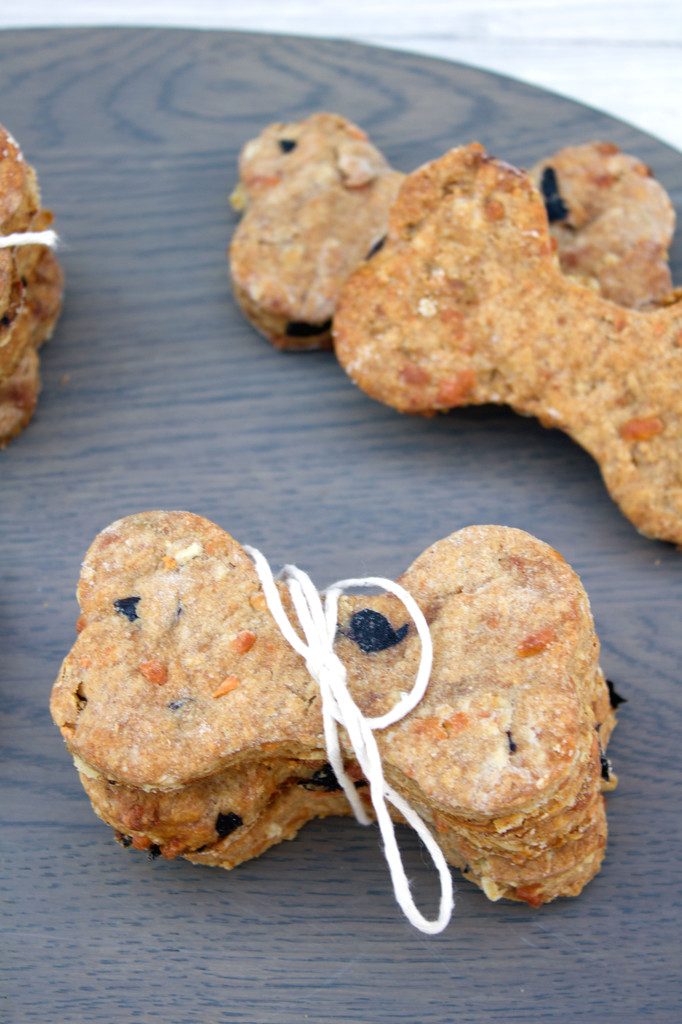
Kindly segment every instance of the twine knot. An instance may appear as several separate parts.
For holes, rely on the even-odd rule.
[[[340,580],[319,595],[310,577],[296,566],[286,565],[278,577],[287,585],[305,641],[299,637],[285,611],[269,564],[260,551],[248,545],[245,549],[253,559],[270,612],[287,642],[303,659],[310,674],[320,688],[324,734],[328,759],[359,823],[366,825],[371,822],[353,782],[345,769],[340,747],[339,726],[345,729],[351,746],[369,786],[369,792],[382,838],[396,900],[411,924],[426,934],[437,934],[447,926],[454,906],[452,877],[443,853],[422,818],[385,780],[380,752],[373,733],[400,720],[421,701],[429,681],[433,657],[433,647],[428,625],[414,598],[399,584],[381,577]],[[421,658],[412,688],[385,714],[367,718],[354,701],[348,689],[346,668],[334,650],[339,596],[347,589],[379,586],[401,600],[413,620],[421,641]],[[387,804],[392,805],[415,831],[427,848],[439,876],[441,891],[438,916],[433,920],[426,919],[413,901]]]

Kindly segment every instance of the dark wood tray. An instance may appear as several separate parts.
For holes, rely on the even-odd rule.
[[[34,424],[0,456],[0,664],[3,704],[2,826],[4,1021],[289,1024],[329,1022],[432,1024],[476,1022],[667,1021],[679,1020],[679,913],[681,555],[639,536],[609,500],[592,460],[567,438],[499,408],[465,410],[429,421],[401,417],[360,394],[328,354],[280,355],[251,331],[231,301],[224,252],[235,220],[227,205],[239,147],[270,120],[293,118],[318,108],[339,111],[361,122],[395,165],[406,171],[460,142],[478,138],[497,154],[523,166],[565,144],[601,136],[648,160],[682,209],[682,157],[654,139],[582,106],[504,78],[448,63],[343,43],[257,35],[114,29],[7,32],[0,34],[0,115],[39,170],[46,202],[57,212],[68,284],[65,313],[44,358],[44,391]],[[489,901],[460,880],[456,916],[446,934],[430,940],[410,929],[394,904],[376,833],[346,821],[326,821],[233,873],[147,859],[113,844],[109,831],[94,816],[47,710],[50,685],[72,640],[77,610],[73,595],[82,555],[97,531],[119,515],[155,507],[188,508],[218,521],[241,540],[260,546],[276,565],[291,559],[311,571],[320,585],[347,574],[398,574],[427,544],[467,523],[505,523],[523,527],[559,548],[582,575],[596,614],[606,672],[627,699],[610,751],[621,783],[609,800],[610,844],[603,870],[580,897],[537,910]],[[434,893],[430,871],[411,835],[402,838],[416,890],[427,901]],[[672,267],[682,281],[682,248],[678,239]]]

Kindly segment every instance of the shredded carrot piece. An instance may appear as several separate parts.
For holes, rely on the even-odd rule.
[[[151,659],[151,660],[140,663],[138,669],[143,676],[151,683],[158,685],[164,685],[168,679],[168,673],[166,665],[157,659]]]
[[[659,434],[663,431],[664,427],[663,421],[657,416],[642,418],[634,418],[627,421],[620,426],[619,431],[622,438],[627,441],[645,441]]]
[[[243,654],[249,651],[254,645],[257,638],[255,633],[250,630],[242,630],[232,639],[230,646],[237,654]]]
[[[526,637],[517,647],[517,653],[519,657],[530,657],[542,652],[556,637],[555,630],[551,627],[545,627],[537,632]]]
[[[219,698],[235,690],[240,684],[240,680],[234,676],[228,676],[218,687],[212,694],[212,698]]]

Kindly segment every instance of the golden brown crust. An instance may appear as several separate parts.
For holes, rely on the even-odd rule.
[[[317,113],[300,122],[272,124],[244,146],[240,158],[240,183],[232,199],[235,206],[246,211],[230,245],[229,262],[235,295],[247,319],[279,349],[302,350],[330,347],[330,323],[341,284],[384,235],[390,205],[396,195],[402,175],[394,171],[358,127],[338,114]]]
[[[78,638],[53,688],[51,709],[99,814],[118,830],[136,834],[136,841],[158,844],[168,856],[206,846],[217,804],[226,799],[252,831],[235,833],[239,854],[224,840],[202,860],[228,866],[290,834],[335,803],[294,794],[277,801],[325,759],[318,690],[298,655],[289,647],[269,614],[253,564],[236,541],[215,525],[190,513],[148,512],[115,522],[98,536],[85,557],[78,593],[81,610]],[[469,862],[471,877],[511,894],[514,885],[565,873],[572,854],[597,865],[585,835],[602,836],[602,807],[601,757],[596,728],[604,746],[614,721],[598,660],[598,647],[587,599],[576,575],[557,552],[521,531],[494,526],[465,528],[431,547],[400,577],[427,617],[434,644],[434,666],[427,694],[412,714],[378,735],[387,778],[446,838],[452,863]],[[386,711],[412,682],[421,648],[403,607],[391,594],[368,598],[345,597],[340,602],[337,652],[347,667],[351,692],[366,714]],[[366,653],[354,632],[355,614],[370,611],[387,621],[394,634],[388,647]],[[526,874],[507,865],[536,860],[535,873]],[[561,894],[546,883],[542,900]]]
[[[672,283],[667,257],[675,226],[675,213],[669,196],[652,175],[650,168],[635,157],[623,153],[612,143],[600,141],[567,147],[536,164],[530,171],[531,179],[543,193],[550,218],[550,231],[558,246],[558,254],[562,270],[597,288],[605,298],[627,307],[640,308],[659,304],[671,291]]]
[[[335,350],[342,365],[363,391],[401,411],[427,414],[465,404],[503,403],[566,431],[598,461],[608,489],[627,517],[645,534],[682,544],[682,394],[678,384],[682,371],[682,303],[645,313],[616,306],[561,273],[549,235],[544,204],[526,174],[488,156],[477,144],[454,150],[407,177],[391,213],[388,240],[380,253],[354,273],[343,288],[334,323]]]

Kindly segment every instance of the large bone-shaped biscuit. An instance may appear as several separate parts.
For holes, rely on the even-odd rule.
[[[256,853],[278,839],[257,833],[260,820],[293,834],[308,817],[348,810],[337,794],[321,802],[307,778],[325,759],[319,692],[301,660],[282,637],[267,607],[253,563],[236,541],[216,526],[190,513],[149,512],[116,522],[98,536],[85,558],[79,589],[79,636],[54,685],[51,709],[98,811],[113,827],[165,852],[229,866],[253,854],[247,841],[236,858],[227,845],[242,838],[206,832],[222,800],[223,819],[239,803],[237,818],[254,831]],[[587,599],[575,573],[553,549],[519,530],[490,526],[464,529],[429,548],[400,579],[426,614],[434,644],[434,668],[425,698],[407,718],[378,734],[387,779],[432,823],[451,862],[462,867],[492,895],[508,895],[537,902],[578,891],[598,868],[606,839],[602,790],[603,752],[614,720],[598,660],[598,647]],[[391,595],[341,598],[337,652],[348,669],[351,691],[365,714],[381,714],[410,686],[420,657],[420,642],[400,602]],[[245,773],[278,762],[265,779]],[[299,762],[299,770],[281,769],[284,758]]]
[[[566,431],[597,460],[610,493],[638,529],[650,536],[682,543],[682,303],[645,313],[619,307],[562,274],[552,248],[543,202],[526,174],[488,156],[476,143],[453,150],[407,177],[391,214],[388,242],[376,256],[352,275],[343,290],[334,323],[335,350],[340,361],[353,380],[370,395],[404,412],[427,414],[465,404],[502,403]]]

